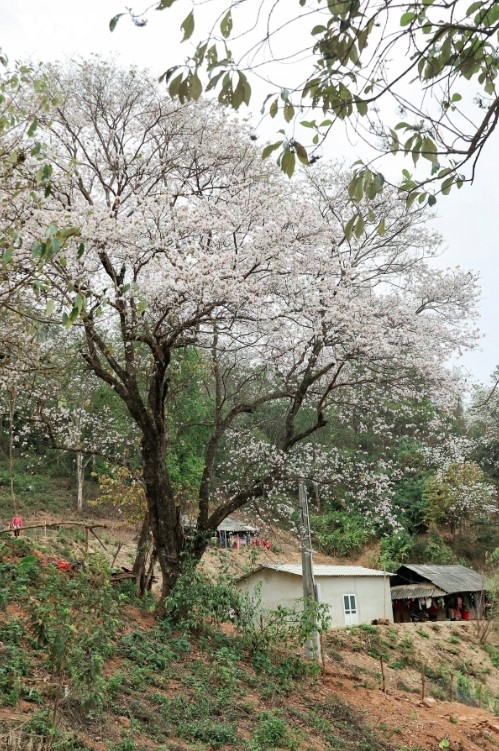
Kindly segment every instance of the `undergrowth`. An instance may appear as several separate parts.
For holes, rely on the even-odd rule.
[[[281,608],[261,623],[256,603],[240,598],[224,576],[211,583],[197,569],[189,573],[170,602],[166,620],[156,622],[150,613],[151,601],[138,602],[129,585],[113,588],[105,560],[97,555],[89,556],[84,570],[71,575],[60,571],[22,539],[0,540],[0,706],[17,709],[21,699],[33,709],[15,730],[18,746],[39,751],[87,751],[86,738],[104,740],[107,751],[205,751],[223,749],[304,751],[309,748],[310,736],[338,751],[397,751],[364,724],[356,712],[334,701],[335,708],[326,703],[313,707],[306,697],[320,678],[318,665],[303,660],[301,647],[319,613],[299,613]],[[4,738],[15,731],[0,722],[0,750]],[[310,731],[304,732],[304,717],[310,724]],[[303,717],[299,718],[296,706],[302,706]]]

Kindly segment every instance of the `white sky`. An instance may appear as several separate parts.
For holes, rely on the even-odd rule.
[[[0,45],[11,59],[51,60],[94,53],[117,56],[124,63],[134,63],[149,68],[158,75],[171,65],[183,61],[186,50],[178,45],[180,23],[186,13],[183,2],[181,12],[173,8],[159,13],[154,11],[146,28],[135,28],[127,18],[122,18],[113,34],[109,30],[109,20],[127,5],[126,0],[14,0],[0,0]],[[475,183],[438,200],[438,216],[434,227],[443,235],[446,250],[441,259],[441,266],[457,266],[480,271],[482,289],[480,326],[483,334],[480,350],[464,356],[462,363],[473,379],[487,381],[493,369],[499,362],[499,306],[498,241],[496,236],[499,230],[499,157],[491,141],[480,162]],[[328,149],[332,156],[340,158],[342,154],[335,153],[335,148],[342,148],[343,139],[331,139]]]

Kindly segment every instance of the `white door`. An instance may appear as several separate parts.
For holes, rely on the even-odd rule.
[[[353,594],[344,594],[343,597],[344,608],[345,626],[354,625],[358,624],[358,614],[356,600],[356,596]]]

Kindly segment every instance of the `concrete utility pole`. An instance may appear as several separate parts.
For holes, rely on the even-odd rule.
[[[319,603],[318,590],[314,583],[310,523],[306,490],[304,482],[300,479],[299,484],[299,501],[301,508],[301,533],[302,567],[304,606],[306,607],[311,603]],[[307,658],[321,661],[321,651],[319,630],[315,629],[305,644],[305,653]]]

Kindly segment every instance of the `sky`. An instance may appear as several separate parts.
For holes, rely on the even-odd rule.
[[[28,59],[34,61],[62,59],[78,56],[87,57],[93,53],[115,56],[125,64],[131,63],[150,68],[153,73],[160,76],[168,67],[183,60],[185,50],[179,44],[179,27],[185,13],[185,5],[180,13],[175,8],[153,13],[150,22],[143,28],[137,28],[126,18],[122,18],[112,34],[109,30],[109,20],[124,10],[126,0],[87,0],[83,3],[73,0],[0,0],[0,46],[11,60]],[[465,354],[459,363],[473,381],[488,382],[492,372],[499,362],[499,267],[498,259],[499,207],[499,152],[492,139],[482,156],[474,183],[439,199],[434,227],[442,235],[445,249],[440,259],[441,267],[459,266],[479,272],[482,292],[479,307],[482,338],[476,351]],[[345,139],[331,139],[324,152],[327,157],[346,158]],[[265,126],[260,134],[263,140],[271,136]],[[252,115],[255,125],[260,118]],[[348,158],[354,153],[349,149]]]

